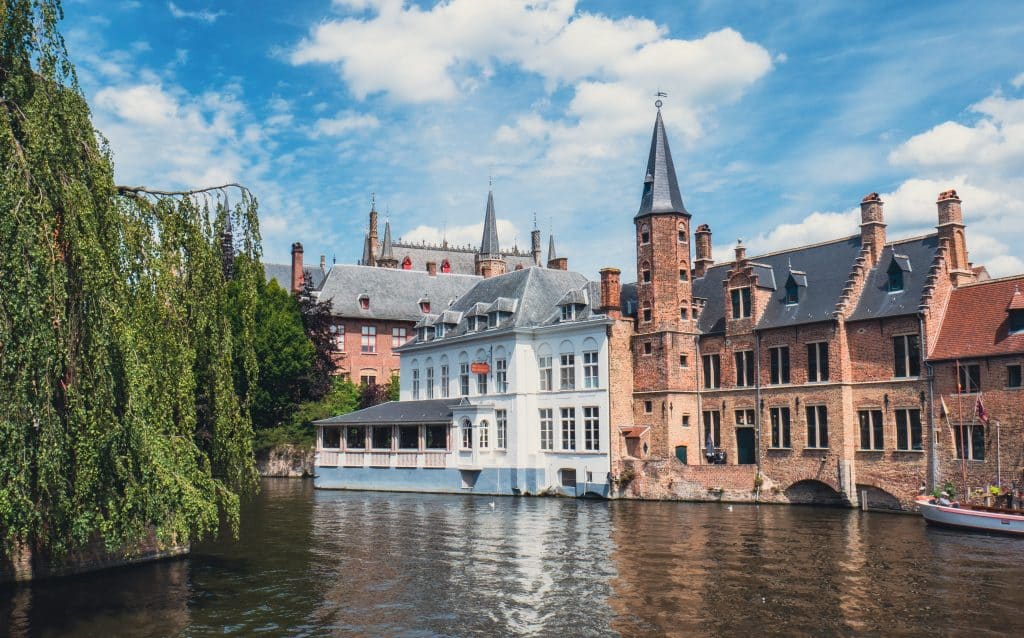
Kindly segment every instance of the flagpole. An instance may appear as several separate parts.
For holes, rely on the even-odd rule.
[[[1000,431],[1000,422],[998,419],[995,421],[996,427],[997,457],[997,487],[1002,487],[1001,482],[1001,462]]]
[[[959,359],[956,359],[958,411],[961,449],[960,451],[962,478],[964,489],[964,494],[965,502],[969,502],[969,488],[967,483],[966,466],[966,446],[967,448],[966,432],[964,428],[962,408],[962,388]]]

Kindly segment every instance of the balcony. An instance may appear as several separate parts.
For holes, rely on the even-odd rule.
[[[320,467],[375,468],[428,469],[439,469],[447,467],[447,459],[449,452],[443,450],[419,452],[415,451],[404,452],[400,451],[345,451],[322,449],[317,451],[316,465]]]

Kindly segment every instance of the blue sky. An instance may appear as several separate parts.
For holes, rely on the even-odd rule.
[[[64,32],[99,129],[111,142],[118,182],[167,188],[243,181],[260,197],[265,259],[286,263],[291,242],[302,241],[308,260],[322,254],[353,264],[359,257],[371,192],[402,238],[478,244],[489,180],[492,176],[502,244],[528,245],[534,214],[546,236],[550,228],[571,268],[593,277],[606,264],[635,272],[632,219],[639,201],[657,90],[668,93],[663,110],[685,203],[697,223],[712,226],[716,259],[727,260],[738,237],[756,253],[857,233],[857,202],[870,191],[882,193],[890,238],[917,235],[934,227],[936,194],[955,187],[963,198],[970,258],[1000,276],[1024,269],[1024,3],[781,3],[452,0],[440,4],[377,0],[212,1],[65,0]]]

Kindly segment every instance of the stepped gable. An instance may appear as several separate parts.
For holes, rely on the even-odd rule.
[[[434,310],[441,310],[470,290],[481,278],[469,275],[430,276],[426,271],[411,271],[355,265],[335,264],[322,284],[319,300],[332,302],[332,313],[338,316],[373,319],[417,322],[423,315],[419,303],[422,298],[429,299]],[[359,297],[363,294],[369,295],[369,307],[365,310],[360,306]]]
[[[842,296],[848,275],[849,266],[860,252],[860,235],[749,258],[762,288],[772,290],[771,299],[755,329],[765,329],[832,320],[837,302]],[[703,277],[693,281],[694,297],[704,299],[706,303],[698,318],[698,328],[705,334],[717,334],[725,332],[725,290],[723,285],[734,262],[727,262],[711,266]],[[792,272],[807,285],[801,287],[798,304],[785,304],[786,291],[784,286]]]
[[[1011,311],[1024,311],[1024,275],[995,279],[968,284],[952,290],[939,334],[929,360],[944,360],[1018,354],[1024,353],[1024,331],[1014,333],[1010,331],[1009,315]]]
[[[847,321],[853,321],[913,314],[917,313],[922,299],[929,284],[929,273],[939,248],[939,239],[936,233],[886,244],[876,264],[866,275],[866,280],[855,310],[848,316]],[[891,293],[888,288],[888,270],[893,262],[904,271],[904,290]]]

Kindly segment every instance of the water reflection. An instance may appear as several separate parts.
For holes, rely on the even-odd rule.
[[[926,530],[919,518],[824,509],[667,503],[587,502],[566,499],[500,498],[314,491],[306,480],[264,481],[262,495],[244,508],[241,541],[222,539],[196,546],[190,558],[0,592],[0,635],[78,636],[251,635],[533,635],[537,636],[794,635],[1024,633],[1024,540]]]

